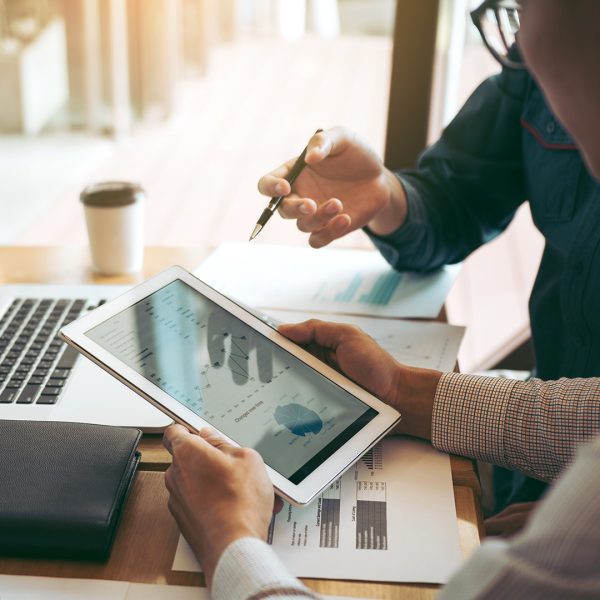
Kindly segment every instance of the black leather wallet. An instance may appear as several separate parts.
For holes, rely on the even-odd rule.
[[[102,560],[108,557],[120,514],[128,494],[141,455],[135,451],[142,432],[136,429],[75,423],[0,420],[0,551],[3,555]]]

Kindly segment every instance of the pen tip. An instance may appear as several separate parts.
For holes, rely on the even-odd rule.
[[[258,234],[261,230],[262,229],[262,225],[258,224],[257,223],[249,239],[249,241],[252,241]]]

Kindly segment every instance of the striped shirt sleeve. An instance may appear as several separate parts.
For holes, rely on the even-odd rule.
[[[533,514],[524,531],[508,541],[492,539],[484,543],[471,559],[451,580],[439,596],[439,600],[467,600],[473,598],[495,600],[509,598],[513,600],[588,600],[600,598],[600,484],[600,437],[595,442],[581,449],[572,467],[567,470]]]
[[[574,379],[562,379],[555,381],[544,381],[533,379],[527,382],[454,373],[446,373],[440,379],[434,401],[432,421],[432,444],[445,452],[467,456],[519,471],[542,480],[552,481],[572,460],[578,446],[600,434],[600,378]]]
[[[487,540],[467,563],[459,570],[442,591],[439,600],[500,599],[523,600],[559,600],[565,598],[572,600],[589,600],[600,597],[600,501],[598,493],[600,486],[600,437],[594,443],[582,449],[572,467],[568,469],[535,512],[523,533],[509,540]],[[260,600],[264,599],[291,600],[319,598],[289,574],[268,545],[257,539],[243,538],[232,543],[224,552],[217,566],[211,596],[213,600]]]
[[[313,593],[298,580],[290,574],[275,554],[271,547],[260,539],[247,537],[238,539],[229,545],[223,553],[216,567],[212,585],[211,596],[212,600],[288,600],[317,599],[321,597]]]

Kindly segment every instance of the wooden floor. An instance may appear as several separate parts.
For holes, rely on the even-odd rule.
[[[141,182],[147,192],[146,245],[194,245],[200,241],[215,245],[223,241],[246,239],[265,201],[255,189],[259,176],[300,151],[316,128],[342,124],[351,125],[380,152],[384,146],[392,40],[381,37],[343,37],[335,39],[305,39],[295,42],[272,40],[237,42],[215,48],[208,77],[183,85],[179,111],[169,122],[147,127],[115,146],[110,156],[98,162],[82,176],[74,178],[14,241],[21,244],[84,244],[86,239],[82,210],[77,201],[79,191],[86,184],[99,180],[122,179]],[[277,219],[261,236],[261,242],[304,243],[305,236],[296,231],[293,224]],[[361,237],[355,236],[342,244],[365,244]]]

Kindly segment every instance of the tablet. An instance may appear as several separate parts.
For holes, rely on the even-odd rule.
[[[282,335],[231,299],[227,298],[180,267],[175,265],[61,329],[60,335],[64,340],[175,420],[195,432],[209,424],[233,444],[254,448],[263,458],[272,481],[279,494],[296,505],[306,505],[345,471],[399,421],[400,414]]]

